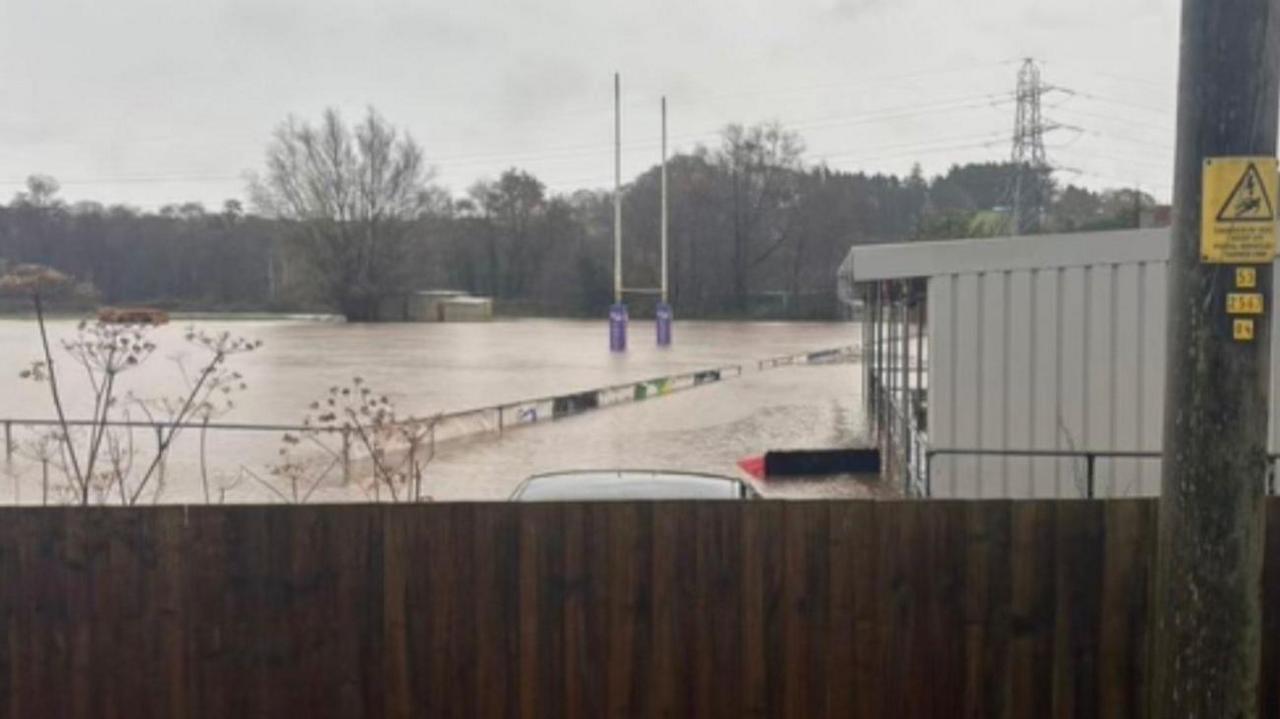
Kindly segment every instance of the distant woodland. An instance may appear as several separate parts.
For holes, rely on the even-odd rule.
[[[0,264],[45,263],[90,284],[105,304],[148,304],[178,309],[339,312],[354,320],[375,320],[378,297],[413,289],[456,288],[496,298],[500,313],[600,317],[612,300],[613,192],[587,188],[568,194],[550,193],[538,178],[516,167],[476,184],[460,197],[436,187],[416,143],[372,111],[357,124],[348,125],[332,111],[313,125],[289,120],[268,144],[266,168],[247,190],[248,201],[229,199],[220,207],[176,203],[151,213],[93,202],[66,203],[55,178],[35,175],[0,211]],[[838,315],[834,270],[854,244],[944,239],[1007,234],[1015,165],[996,163],[954,166],[943,175],[926,177],[918,170],[905,177],[844,171],[806,162],[802,137],[776,124],[725,127],[717,143],[668,159],[671,300],[679,317],[831,318]],[[1047,173],[1036,180],[1047,202],[1032,220],[1034,232],[1134,227],[1153,198],[1126,188],[1099,192],[1056,182]],[[656,165],[622,187],[626,285],[655,288],[659,277],[659,169]]]

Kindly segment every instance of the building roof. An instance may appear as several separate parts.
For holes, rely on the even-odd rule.
[[[891,279],[921,278],[940,275],[1160,261],[1168,260],[1170,230],[1166,228],[1145,229],[1063,234],[1054,234],[882,244],[857,245],[850,250],[839,270],[841,284]]]
[[[450,298],[468,295],[466,291],[460,290],[436,289],[430,289],[426,290],[416,290],[411,293],[416,296],[430,298]]]

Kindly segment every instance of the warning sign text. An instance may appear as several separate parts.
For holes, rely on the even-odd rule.
[[[1202,180],[1202,198],[1201,260],[1208,263],[1267,263],[1274,259],[1276,252],[1277,160],[1273,157],[1219,157],[1205,159]]]

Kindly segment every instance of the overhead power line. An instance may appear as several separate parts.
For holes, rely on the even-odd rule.
[[[1174,130],[1172,126],[1148,117],[1137,118],[1130,116],[1121,116],[1096,112],[1075,107],[1068,103],[1065,103],[1054,107],[1056,113],[1065,113],[1072,115],[1104,120],[1119,124],[1150,130],[1154,129],[1166,133],[1172,134]]]
[[[1163,159],[1159,158],[1141,157],[1113,152],[1105,153],[1087,151],[1073,148],[1068,153],[1070,157],[1080,156],[1095,159],[1118,161],[1128,164],[1137,164],[1162,169],[1171,173],[1173,169],[1173,156],[1168,156]]]
[[[1068,104],[1055,109],[1076,116],[1091,118],[1129,130],[1128,135],[1105,127],[1078,127],[1052,121],[1044,116],[1044,96],[1057,91],[1072,99],[1102,103],[1164,114],[1158,107],[1102,95],[1043,84],[1035,61],[1021,60],[1017,91],[966,95],[919,102],[869,108],[855,112],[778,120],[785,129],[799,131],[889,123],[908,118],[955,114],[1014,103],[1016,120],[1009,161],[1031,173],[1036,167],[1053,170],[1045,151],[1055,148],[1068,154],[1099,157],[1070,148],[1080,136],[1102,137],[1131,146],[1142,146],[1169,151],[1163,144],[1136,135],[1170,130],[1145,114],[1138,119],[1088,111]],[[446,154],[428,158],[428,163],[445,172],[483,166],[515,166],[585,160],[612,152],[612,143],[598,142],[504,151]],[[994,147],[1005,134],[986,133],[850,148],[808,155],[810,161],[837,161],[841,166],[943,152]],[[151,173],[58,178],[62,185],[208,184],[244,181],[245,173]],[[802,86],[790,86],[733,91],[705,97],[763,94],[781,95],[880,83],[904,82],[916,78],[945,76],[971,70],[967,68],[949,68]],[[724,125],[672,135],[671,142],[698,142],[719,137]],[[1069,144],[1045,146],[1044,135],[1065,128],[1079,133]],[[661,142],[657,137],[629,142],[623,148],[635,151],[656,149]],[[1008,190],[1011,205],[1018,206],[1014,198],[1021,191],[1033,216],[1038,213],[1037,206],[1015,182]],[[22,186],[26,179],[0,179],[0,185]],[[577,180],[554,181],[553,187],[566,187]],[[1146,156],[1132,161],[1160,164]],[[1003,62],[982,64],[975,67],[1008,65]],[[1125,157],[1114,153],[1107,157]]]
[[[1078,97],[1128,108],[1142,110],[1158,114],[1162,116],[1170,116],[1174,114],[1174,109],[1167,107],[1163,107],[1138,103],[1128,100],[1109,97],[1088,92],[1073,91],[1072,94]]]
[[[695,98],[699,100],[744,96],[767,95],[785,95],[800,94],[838,89],[855,89],[861,87],[873,87],[927,77],[936,77],[971,72],[975,70],[993,69],[1006,65],[1008,61],[997,61],[964,66],[943,68],[875,77],[858,78],[852,80],[800,86],[784,86],[754,90],[731,91],[709,94],[699,93]]]
[[[1101,181],[1107,185],[1109,189],[1136,189],[1149,191],[1156,190],[1167,196],[1172,189],[1171,183],[1154,181],[1132,177],[1126,179],[1111,174],[1094,172],[1090,170],[1077,170],[1072,170],[1071,174],[1090,178]],[[1098,183],[1072,183],[1081,185],[1096,184]]]
[[[950,147],[963,142],[965,147],[971,146],[992,147],[1008,138],[1005,133],[990,133],[946,138],[928,141],[920,141],[882,145],[871,148],[866,147],[818,154],[810,158],[817,160],[827,160],[851,156],[859,156],[863,159],[879,159],[884,156],[878,155],[867,156],[863,153],[882,150],[906,148],[911,149],[927,149],[940,144]]]
[[[152,175],[118,176],[95,178],[55,178],[59,185],[122,184],[147,184],[162,183],[189,184],[222,182],[245,179],[243,174],[229,175],[209,174],[211,175]],[[27,182],[26,178],[20,179],[0,179],[0,185],[17,186],[24,186]]]
[[[1133,137],[1109,131],[1101,131],[1087,128],[1083,128],[1082,132],[1087,135],[1112,139],[1135,145],[1140,145],[1163,152],[1171,157],[1174,150],[1172,143],[1164,143],[1154,142],[1141,138]]]
[[[780,122],[787,130],[799,130],[823,127],[853,126],[918,116],[951,112],[990,106],[1011,99],[1009,94],[984,94],[956,97],[942,100],[880,108],[852,114],[834,115]],[[612,145],[602,143],[563,146],[528,152],[467,154],[427,158],[428,162],[440,169],[490,164],[516,165],[529,161],[542,161],[559,158],[580,158],[612,152]],[[147,184],[169,182],[189,184],[219,182],[244,179],[244,173],[208,175],[144,173],[136,175],[119,175],[98,177],[58,178],[59,183],[65,185],[103,184],[110,185]],[[722,130],[722,126],[674,135],[669,139],[676,142],[718,137]],[[661,140],[645,140],[625,144],[624,149],[655,149]],[[0,179],[0,185],[20,186],[26,183],[25,179]]]
[[[840,168],[850,172],[867,171],[866,167],[852,167],[850,163],[865,163],[885,160],[911,158],[945,152],[972,149],[990,149],[994,147],[994,142],[971,142],[931,148],[878,155],[865,156],[843,161]]]
[[[1155,80],[1117,73],[1109,69],[1111,64],[1098,63],[1098,66],[1103,66],[1109,68],[1105,70],[1096,69],[1090,62],[1073,59],[1052,59],[1043,62],[1048,65],[1057,65],[1063,63],[1076,66],[1089,74],[1135,84],[1166,89],[1171,88],[1176,81],[1171,79],[1168,83]]]

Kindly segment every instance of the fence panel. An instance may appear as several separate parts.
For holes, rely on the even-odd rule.
[[[1141,716],[1145,708],[1148,596],[1154,550],[1155,504],[1149,500],[1106,501],[490,504],[392,506],[72,508],[0,509],[0,716],[238,717],[243,716],[889,716],[903,717]],[[1271,500],[1265,576],[1263,716],[1279,716],[1280,502]]]

